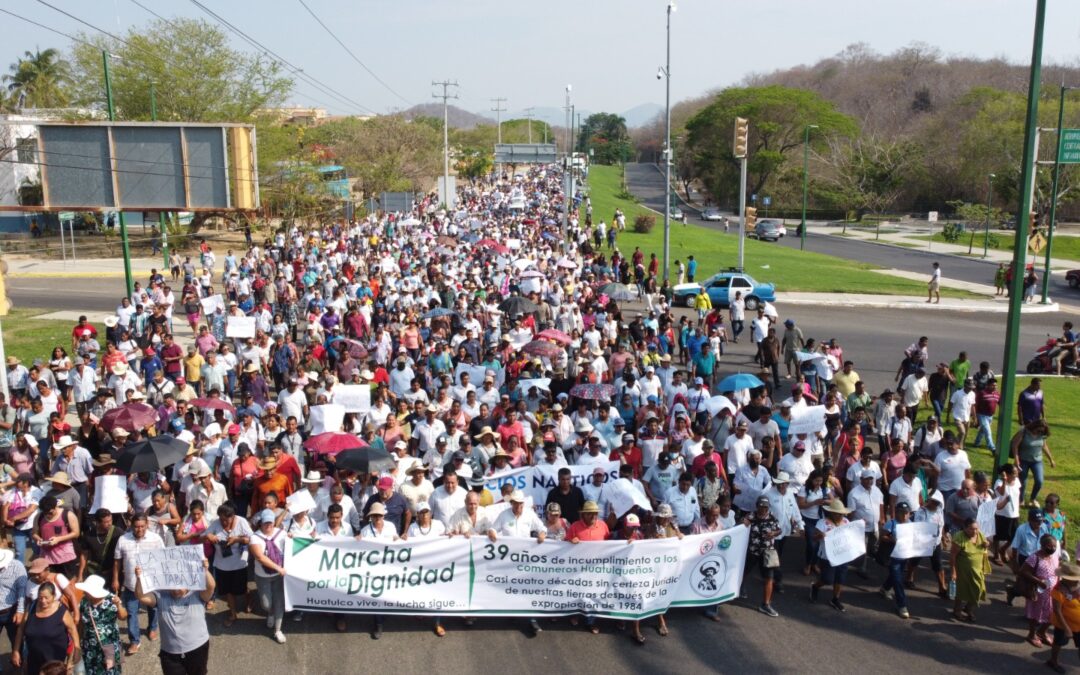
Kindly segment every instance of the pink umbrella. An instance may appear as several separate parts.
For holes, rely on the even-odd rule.
[[[191,406],[206,410],[220,409],[235,415],[235,407],[231,404],[223,399],[207,398],[195,398],[190,401]]]
[[[486,239],[482,239],[476,243],[477,246],[489,248],[500,254],[505,254],[509,253],[510,249],[504,245],[492,239],[488,238]]]
[[[140,403],[127,403],[107,411],[101,418],[100,427],[110,433],[117,428],[122,428],[130,432],[140,430],[157,423],[158,419],[157,411],[154,407]]]
[[[565,346],[572,344],[573,340],[569,335],[559,330],[550,328],[542,331],[537,335],[537,339],[542,339],[551,340]]]
[[[370,446],[355,435],[341,432],[325,432],[311,437],[304,442],[303,447],[314,454],[335,455],[346,450],[365,448]]]
[[[533,340],[522,347],[522,351],[530,355],[542,357],[550,359],[556,358],[563,349],[552,342],[545,340]]]

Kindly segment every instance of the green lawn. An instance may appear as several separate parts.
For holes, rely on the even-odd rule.
[[[790,291],[847,293],[852,292],[893,295],[924,295],[927,289],[924,282],[893,277],[872,272],[875,266],[821,254],[790,249],[773,243],[747,240],[745,244],[745,270],[758,280],[775,283],[779,292]],[[627,219],[627,230],[618,235],[617,246],[627,256],[637,247],[647,254],[655,252],[660,258],[663,248],[662,215],[631,201],[621,200],[615,196],[621,191],[621,171],[619,167],[594,165],[590,168],[588,184],[595,222],[602,218],[609,222],[617,206],[623,210]],[[718,271],[737,265],[738,238],[717,233],[701,226],[672,223],[670,240],[672,262],[694,255],[699,264],[698,278],[703,279]],[[655,215],[658,223],[649,234],[636,234],[631,229],[636,216],[642,214]],[[945,288],[942,294],[954,297],[974,297],[968,293]]]
[[[1058,259],[1080,261],[1080,237],[1072,236],[1055,236],[1053,246],[1052,257]],[[991,231],[990,250],[1011,250],[1015,240],[1014,232]],[[950,242],[956,245],[967,246],[972,243],[972,252],[981,255],[985,235],[981,232],[975,232],[973,243],[969,231],[956,242]],[[940,231],[933,235],[933,242],[940,243],[947,243]],[[931,239],[931,235],[914,235],[907,238],[926,241]],[[1045,255],[1045,251],[1039,254],[1042,260]]]
[[[6,316],[2,317],[3,340],[6,357],[17,356],[27,367],[36,358],[48,359],[54,346],[61,345],[70,353],[72,323],[65,321],[36,319],[30,318],[47,312],[45,310],[26,308],[15,308]]]
[[[1057,464],[1056,468],[1051,468],[1048,461],[1044,460],[1046,479],[1039,498],[1042,502],[1048,493],[1057,493],[1061,498],[1061,508],[1069,518],[1068,539],[1070,555],[1074,549],[1080,535],[1080,492],[1077,488],[1077,483],[1080,479],[1080,454],[1076,450],[1080,445],[1080,423],[1075,414],[1080,408],[1080,380],[1072,378],[1047,378],[1042,381],[1047,412],[1047,417],[1051,432],[1048,444]],[[977,448],[969,447],[976,431],[969,431],[967,452],[974,469],[993,472],[994,459],[985,447]],[[1017,392],[1028,386],[1030,377],[1017,378]],[[925,419],[931,411],[928,407],[920,411],[919,419]],[[1014,417],[1014,434],[1016,429],[1015,403],[1009,408]],[[1029,475],[1027,489],[1029,495],[1032,481]],[[955,429],[950,421],[945,427]]]

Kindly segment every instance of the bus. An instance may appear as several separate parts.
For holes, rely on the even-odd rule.
[[[351,201],[351,191],[349,181],[345,167],[338,165],[324,165],[317,168],[322,181],[326,186],[330,194],[343,201]]]

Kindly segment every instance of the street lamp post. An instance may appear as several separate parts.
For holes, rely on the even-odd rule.
[[[674,0],[670,0],[667,6],[666,41],[666,64],[663,70],[666,88],[665,97],[665,149],[664,153],[665,169],[664,239],[663,244],[663,280],[668,282],[670,267],[670,235],[671,187],[671,170],[673,155],[671,144],[670,72],[671,34],[671,16],[677,9]]]
[[[118,207],[118,218],[119,222],[127,293],[130,298],[133,292],[133,280],[129,242],[126,224],[122,206],[119,202],[119,195],[115,195],[114,200]],[[105,90],[108,116],[110,121],[115,121],[115,115],[111,85],[109,53],[106,49],[102,51]]]
[[[988,175],[988,185],[987,208],[985,228],[984,239],[984,247],[983,258],[988,257],[988,245],[990,225],[992,204],[992,197],[993,181],[996,176],[993,172]]]
[[[1051,259],[1054,233],[1056,225],[1056,216],[1058,200],[1059,178],[1061,166],[1062,134],[1064,109],[1066,92],[1073,88],[1065,86],[1063,82],[1060,89],[1060,94],[1057,127],[1057,148],[1055,154],[1051,194],[1051,203],[1047,236],[1044,272],[1041,289],[1041,304],[1048,304],[1049,300],[1048,295],[1051,270]]]
[[[805,250],[806,232],[806,217],[808,198],[808,154],[810,130],[814,128],[818,128],[818,125],[806,125],[804,132],[804,151],[803,184],[802,210],[800,232],[800,250]]]

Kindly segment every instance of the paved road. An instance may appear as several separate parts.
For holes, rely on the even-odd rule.
[[[265,675],[293,675],[358,672],[375,657],[382,670],[407,673],[508,672],[545,672],[604,674],[621,672],[664,673],[701,673],[752,671],[764,673],[823,671],[831,672],[940,673],[1035,672],[1049,650],[1035,650],[1022,641],[1026,626],[1019,607],[1008,609],[1003,604],[1000,573],[991,581],[992,603],[980,610],[978,624],[962,624],[949,619],[944,602],[931,595],[933,585],[925,568],[920,576],[921,590],[908,593],[913,620],[900,620],[893,612],[893,603],[875,594],[884,570],[874,565],[871,581],[854,580],[844,594],[848,612],[840,614],[823,603],[810,604],[807,597],[808,581],[797,572],[802,557],[801,540],[792,540],[784,553],[788,589],[773,599],[781,618],[771,619],[755,611],[762,588],[754,575],[748,576],[744,588],[750,598],[725,605],[716,624],[689,610],[672,611],[668,617],[671,633],[666,639],[656,634],[654,620],[645,624],[646,646],[638,647],[610,621],[601,621],[602,634],[594,636],[561,620],[544,622],[545,631],[535,639],[524,634],[519,619],[480,619],[472,630],[453,619],[447,621],[448,635],[440,640],[431,633],[429,620],[404,617],[388,617],[383,638],[375,643],[368,635],[369,619],[351,617],[347,635],[337,635],[328,616],[307,615],[301,624],[286,620],[287,645],[276,645],[268,636],[261,616],[245,615],[230,629],[223,628],[220,612],[210,618],[211,673],[256,672]],[[158,674],[157,645],[144,640],[142,652],[124,663],[124,672],[136,675]],[[1075,652],[1069,650],[1062,656],[1072,662]]]
[[[120,298],[125,295],[124,279],[109,277],[104,278],[86,277],[64,278],[36,278],[14,277],[7,280],[8,295],[15,307],[39,308],[51,310],[64,310],[85,311],[91,316],[96,313],[111,313],[119,304]]]
[[[944,256],[928,251],[893,246],[808,232],[806,244],[807,250],[828,254],[852,260],[929,275],[932,261],[941,261],[944,277],[967,282],[992,284],[996,263],[953,256]],[[653,164],[634,163],[625,165],[628,190],[640,199],[644,205],[662,212],[664,201],[664,176]],[[1052,278],[1050,295],[1054,298],[1075,295],[1060,276]],[[720,223],[703,221],[693,212],[686,210],[689,221],[722,232],[723,228]],[[794,236],[795,228],[789,227],[790,234],[777,244],[798,249],[799,239]],[[737,235],[737,217],[732,219],[731,236]]]

